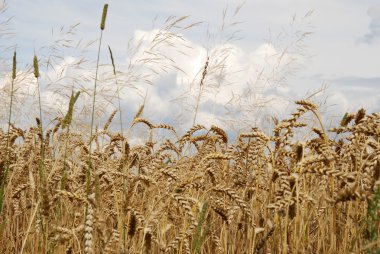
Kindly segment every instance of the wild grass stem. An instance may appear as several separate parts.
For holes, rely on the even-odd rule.
[[[16,55],[16,51],[15,49],[13,56],[12,72],[11,89],[10,102],[9,109],[8,124],[7,131],[6,152],[7,153],[6,158],[6,166],[3,174],[3,178],[1,179],[0,186],[0,214],[2,213],[4,200],[5,188],[8,173],[10,165],[10,152],[9,148],[10,144],[9,145],[10,139],[10,131],[12,115],[13,98],[14,92],[14,82],[16,78],[16,72],[17,64]]]
[[[103,8],[102,18],[100,28],[101,29],[97,55],[96,67],[95,76],[94,86],[93,97],[92,107],[91,124],[90,134],[89,151],[88,164],[89,162],[87,173],[86,172],[87,195],[89,195],[91,191],[91,173],[93,165],[92,164],[92,160],[91,156],[92,150],[92,143],[93,129],[95,112],[96,94],[97,89],[98,73],[99,67],[100,51],[102,42],[103,32],[103,31],[105,27],[106,15],[107,17],[108,4],[105,4]]]

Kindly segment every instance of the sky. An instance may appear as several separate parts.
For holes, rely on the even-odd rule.
[[[8,50],[16,45],[20,72],[25,74],[31,87],[20,87],[20,109],[34,101],[25,94],[33,93],[33,80],[27,74],[27,66],[35,53],[51,64],[51,68],[42,68],[41,90],[44,108],[64,114],[71,89],[87,91],[88,96],[82,98],[83,109],[89,103],[100,32],[99,26],[102,9],[105,3],[110,4],[100,52],[99,107],[108,115],[119,105],[113,99],[116,95],[115,88],[107,45],[112,48],[119,77],[118,87],[124,119],[131,119],[138,108],[145,101],[145,116],[155,122],[169,122],[187,128],[194,123],[213,124],[236,130],[254,125],[263,125],[270,115],[286,117],[294,106],[293,101],[309,97],[320,105],[326,119],[340,119],[345,112],[366,108],[368,112],[380,112],[380,4],[378,0],[311,0],[264,0],[230,1],[214,0],[202,1],[166,0],[130,1],[114,0],[106,2],[95,0],[48,0],[7,0],[8,9],[0,15],[2,21],[12,16],[9,26],[14,35],[0,38],[3,49],[3,58],[9,67],[12,52]],[[64,26],[62,34],[78,22],[72,33],[61,36],[71,41],[57,43],[60,29]],[[207,75],[200,92],[200,84],[207,59],[208,63]],[[183,16],[189,16],[170,29],[166,25]],[[2,96],[6,96],[7,80],[3,75]],[[82,68],[75,65],[82,56],[87,59]],[[161,44],[152,47],[158,36],[162,36]],[[78,114],[88,115],[88,110],[81,110]],[[156,61],[146,62],[154,54]],[[85,48],[88,42],[94,43]],[[71,44],[67,47],[58,45]]]

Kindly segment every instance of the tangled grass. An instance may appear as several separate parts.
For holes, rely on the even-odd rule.
[[[89,164],[89,145],[84,135],[61,129],[62,120],[58,119],[54,127],[47,130],[43,140],[37,126],[24,130],[12,126],[10,133],[10,170],[5,191],[3,212],[0,219],[1,253],[365,253],[379,248],[379,210],[373,210],[374,201],[378,202],[379,196],[376,192],[380,184],[380,114],[366,115],[364,110],[345,116],[340,125],[326,133],[321,129],[302,123],[303,115],[318,112],[317,106],[307,101],[298,101],[298,110],[289,118],[277,123],[271,136],[253,127],[251,132],[241,134],[235,143],[229,142],[225,131],[215,125],[208,129],[201,125],[196,125],[178,139],[154,140],[154,130],[161,127],[175,134],[175,129],[169,125],[152,123],[141,117],[141,111],[134,119],[132,129],[145,124],[149,130],[149,139],[142,145],[130,146],[127,139],[120,134],[108,130],[109,122],[103,130],[97,130],[93,138],[94,147]],[[1,131],[0,140],[2,148],[0,154],[2,175],[7,156],[7,134]],[[39,172],[41,140],[45,143],[44,166],[46,180],[41,179]],[[87,196],[86,171],[91,164],[91,193]],[[310,132],[307,138],[298,135],[303,131]]]

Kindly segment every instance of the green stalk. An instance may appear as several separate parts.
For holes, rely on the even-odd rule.
[[[47,191],[47,181],[45,173],[45,164],[44,166],[45,158],[45,148],[43,132],[43,117],[42,113],[41,94],[39,80],[40,75],[39,70],[38,59],[36,55],[34,55],[33,61],[34,73],[37,83],[38,100],[39,106],[39,121],[37,118],[37,123],[39,126],[41,143],[40,148],[41,158],[39,164],[39,175],[41,183],[40,191],[41,195],[42,205],[40,209],[42,209],[43,220],[42,221],[42,229],[44,237],[44,252],[47,253],[49,252],[48,247],[48,243],[49,225],[48,221],[49,211],[49,203]]]
[[[39,125],[41,140],[40,150],[41,154],[40,167],[40,177],[43,183],[45,183],[44,161],[45,157],[44,148],[43,127],[42,109],[41,100],[41,96],[39,80],[40,75],[39,71],[38,60],[36,55],[34,55],[33,63],[34,69],[34,75],[36,79],[37,83],[38,100],[39,106],[39,118],[40,120]]]
[[[102,41],[103,31],[105,27],[106,15],[107,17],[108,4],[105,4],[103,10],[101,24],[100,26],[101,30],[99,44],[98,50],[97,57],[96,69],[94,86],[93,99],[92,107],[91,126],[90,135],[89,152],[89,156],[88,160],[89,162],[88,169],[86,175],[86,187],[87,195],[89,195],[91,191],[91,175],[92,163],[91,159],[92,147],[92,143],[93,129],[95,110],[96,95],[97,83],[97,79],[99,66],[99,62],[101,45]]]
[[[201,249],[204,242],[209,231],[209,229],[210,225],[208,224],[206,225],[204,230],[202,232],[202,227],[206,219],[206,216],[207,210],[209,206],[207,202],[205,202],[202,207],[201,211],[198,218],[197,225],[195,230],[195,234],[192,242],[191,253],[192,253],[196,254],[201,253]]]

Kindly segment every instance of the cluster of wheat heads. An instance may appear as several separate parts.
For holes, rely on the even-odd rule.
[[[380,166],[380,114],[366,115],[363,110],[345,116],[339,127],[324,131],[301,122],[305,113],[319,115],[316,105],[306,101],[298,101],[299,108],[291,117],[277,123],[271,136],[254,127],[250,132],[241,134],[234,143],[229,141],[226,132],[215,125],[208,129],[198,124],[177,139],[155,140],[156,129],[165,129],[172,138],[176,130],[169,125],[152,123],[141,117],[141,109],[134,119],[132,128],[147,128],[150,136],[143,145],[130,146],[124,135],[108,130],[109,123],[101,130],[94,130],[94,149],[90,155],[93,167],[91,173],[92,193],[88,196],[86,175],[89,162],[88,142],[85,135],[62,129],[64,119],[58,119],[54,127],[46,130],[45,138],[41,139],[39,125],[23,130],[12,125],[9,135],[10,167],[4,198],[4,208],[0,219],[1,253],[259,253],[363,253],[378,248],[379,216],[368,225],[367,211],[379,186]],[[8,134],[0,132],[0,159],[3,166],[8,156],[6,150]],[[44,144],[44,160],[45,180],[39,174],[42,140]],[[307,136],[298,135],[307,132]]]

